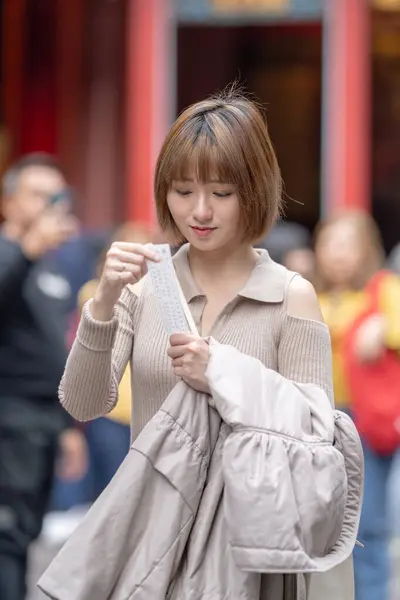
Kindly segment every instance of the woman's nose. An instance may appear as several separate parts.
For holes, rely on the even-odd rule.
[[[200,195],[196,200],[193,210],[193,214],[194,218],[200,221],[207,221],[211,220],[213,215],[212,208],[205,195]]]

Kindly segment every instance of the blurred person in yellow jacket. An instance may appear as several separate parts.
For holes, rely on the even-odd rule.
[[[331,332],[333,360],[333,377],[336,407],[351,412],[352,401],[346,379],[344,344],[346,335],[353,323],[367,309],[369,299],[366,287],[368,283],[384,266],[384,253],[378,228],[370,215],[357,212],[345,212],[324,223],[317,229],[315,246],[318,282],[321,289],[319,296],[323,317]],[[394,455],[383,455],[378,453],[363,440],[365,460],[365,492],[358,539],[364,544],[364,548],[356,547],[355,554],[356,600],[388,600],[389,567],[388,547],[390,527],[388,514],[389,498],[389,478],[393,471]],[[367,322],[360,328],[356,346],[359,359],[366,363],[372,362],[380,356],[383,349],[388,348],[400,351],[400,277],[388,271],[383,277],[379,290],[379,308],[382,319]]]

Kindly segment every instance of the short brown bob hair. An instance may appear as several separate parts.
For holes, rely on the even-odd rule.
[[[280,212],[282,203],[282,184],[280,171],[275,153],[270,139],[266,122],[261,111],[255,103],[231,88],[227,92],[195,104],[183,111],[169,131],[159,155],[155,172],[154,191],[159,224],[163,232],[179,243],[185,241],[177,228],[169,210],[167,202],[167,195],[174,180],[184,180],[194,173],[199,181],[205,183],[216,177],[222,182],[236,185],[241,206],[241,219],[244,239],[252,243],[263,238],[275,222]]]

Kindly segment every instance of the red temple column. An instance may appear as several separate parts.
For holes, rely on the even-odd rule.
[[[152,185],[155,162],[159,149],[173,117],[173,101],[176,87],[173,43],[175,26],[173,17],[171,0],[130,0],[128,11],[128,62],[127,71],[126,182],[126,218],[150,224],[155,220]]]
[[[324,59],[322,161],[322,211],[325,216],[344,208],[356,208],[370,210],[371,194],[370,171],[371,135],[370,116],[371,95],[370,74],[371,67],[370,48],[370,9],[368,0],[326,0],[325,5],[324,42]]]

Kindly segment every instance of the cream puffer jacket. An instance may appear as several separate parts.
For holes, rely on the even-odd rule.
[[[266,368],[257,360],[211,340],[211,354],[207,374],[212,396],[198,393],[181,381],[174,388],[158,412],[139,435],[115,477],[40,580],[39,587],[53,600],[325,600],[352,600],[354,596],[351,557],[356,540],[363,491],[363,453],[358,433],[348,415],[333,410],[324,391],[315,385],[295,383]]]

